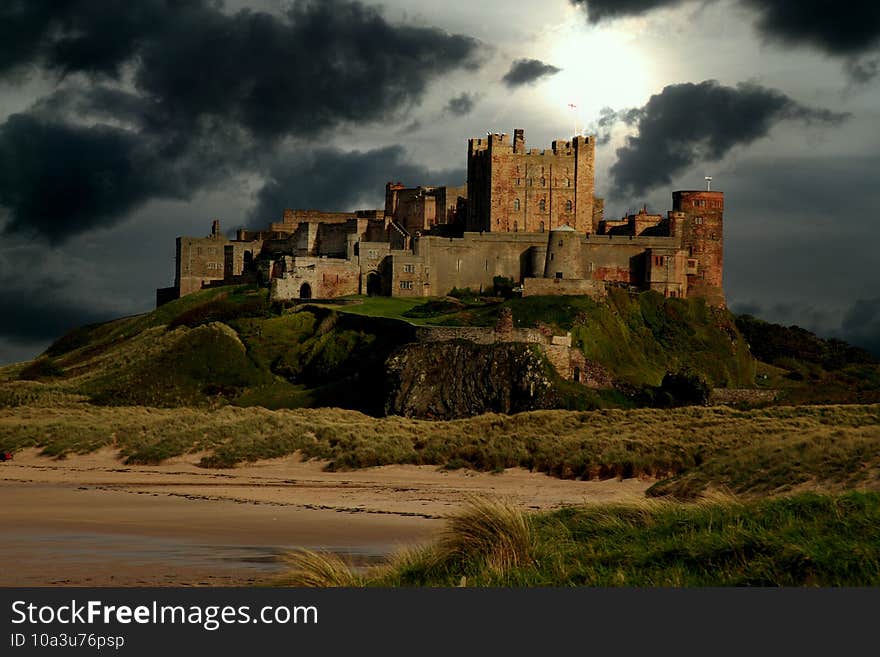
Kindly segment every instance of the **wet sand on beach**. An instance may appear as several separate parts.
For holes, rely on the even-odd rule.
[[[37,450],[24,450],[0,468],[0,586],[222,586],[267,583],[284,570],[283,553],[298,548],[324,549],[346,554],[355,564],[370,564],[402,547],[432,541],[443,528],[443,518],[460,509],[471,495],[501,496],[527,509],[551,509],[567,504],[641,499],[651,482],[635,480],[593,482],[565,481],[517,469],[498,474],[440,470],[431,466],[386,466],[346,472],[325,472],[321,462],[302,462],[298,455],[244,465],[227,471],[198,468],[199,455],[191,455],[155,466],[124,465],[113,450],[105,450],[58,460],[40,456]]]

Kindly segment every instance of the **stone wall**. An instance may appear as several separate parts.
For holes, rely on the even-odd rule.
[[[767,403],[774,401],[779,397],[780,390],[714,388],[710,396],[709,403],[715,405],[755,405]]]
[[[564,295],[587,295],[595,297],[603,297],[606,293],[605,284],[599,281],[584,279],[531,278],[526,278],[523,283],[523,296]]]
[[[490,344],[498,342],[516,342],[546,345],[549,341],[547,336],[538,329],[514,329],[507,331],[500,331],[493,327],[469,327],[419,326],[416,330],[416,338],[418,342],[428,343],[433,342],[442,342],[460,339],[480,344]]]
[[[478,291],[492,290],[495,276],[513,279],[519,285],[525,276],[533,275],[533,249],[546,250],[547,233],[521,233],[465,233],[462,238],[447,238],[424,236],[415,240],[415,251],[424,261],[424,296],[444,296],[454,288],[468,288]]]
[[[360,270],[357,263],[343,259],[303,257],[290,258],[280,269],[280,277],[270,279],[270,299],[277,300],[308,298],[330,298],[347,295],[358,294],[360,283]]]

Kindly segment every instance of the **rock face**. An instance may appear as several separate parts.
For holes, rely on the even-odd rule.
[[[510,413],[555,407],[556,395],[551,380],[547,377],[545,361],[533,346],[517,343],[477,344],[461,340],[440,343],[405,345],[386,361],[387,392],[385,410],[387,414],[421,418],[446,419],[466,417],[489,412]]]

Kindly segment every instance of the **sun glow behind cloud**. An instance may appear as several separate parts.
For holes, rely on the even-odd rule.
[[[602,108],[607,107],[618,109],[643,105],[646,99],[656,90],[654,68],[642,38],[644,32],[641,19],[620,21],[611,26],[590,26],[581,20],[571,20],[544,30],[540,35],[536,50],[543,60],[563,68],[561,72],[553,76],[541,85],[540,94],[553,123],[570,126],[569,130],[574,131],[576,122],[578,132],[584,132],[596,121]],[[569,104],[576,104],[576,110],[569,109]]]

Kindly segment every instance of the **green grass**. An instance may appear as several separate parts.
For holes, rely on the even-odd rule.
[[[294,567],[284,582],[289,585],[331,586],[359,584],[369,586],[642,586],[880,586],[880,493],[849,493],[839,496],[808,494],[745,503],[732,499],[718,499],[687,505],[668,503],[584,506],[531,515],[498,503],[478,502],[451,521],[444,537],[433,546],[402,553],[388,563],[356,576],[347,576],[338,561],[329,568],[312,554],[300,561],[293,557]]]
[[[372,317],[392,318],[419,323],[418,319],[407,318],[404,314],[415,307],[423,304],[430,299],[423,297],[393,297],[373,296],[353,295],[342,298],[356,300],[362,303],[340,306],[334,305],[325,307],[344,313]]]

